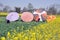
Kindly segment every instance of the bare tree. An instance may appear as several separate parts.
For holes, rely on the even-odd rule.
[[[6,5],[3,9],[4,12],[9,12],[11,9],[11,7],[7,6]]]
[[[21,8],[19,7],[15,7],[15,11],[18,13],[22,12],[21,11]]]
[[[26,7],[24,7],[23,9],[23,13],[24,12],[28,11]]]
[[[50,14],[56,15],[55,14],[57,13],[57,9],[53,6],[51,7],[49,7],[48,12]]]
[[[28,11],[32,12],[33,10],[34,9],[32,4],[30,2],[28,5]]]

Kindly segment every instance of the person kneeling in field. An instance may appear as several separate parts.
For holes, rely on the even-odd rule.
[[[19,14],[16,12],[10,12],[6,17],[7,24],[8,23],[15,21],[18,21],[19,18]]]
[[[47,18],[47,16],[48,16],[46,11],[42,11],[41,13],[42,21],[45,22]]]
[[[37,22],[40,20],[39,16],[40,12],[39,9],[37,9],[33,12],[34,18],[33,20]]]
[[[34,20],[37,21],[41,21],[45,22],[46,21],[47,13],[46,11],[42,11],[42,13],[40,9],[36,9],[38,10],[35,10],[33,14],[34,14]]]
[[[47,20],[47,22],[50,22],[55,20],[56,18],[56,16],[54,15],[48,15]]]

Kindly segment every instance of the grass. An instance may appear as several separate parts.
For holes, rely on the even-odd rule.
[[[5,17],[0,17],[0,40],[60,40],[60,15],[58,16],[57,16],[56,20],[49,22],[35,22],[33,21],[28,23],[24,22],[21,22],[19,18],[19,21],[13,22],[12,22],[9,24],[6,23]]]
[[[6,21],[5,17],[0,17],[0,36],[4,36],[7,32],[15,29],[20,32],[21,31],[23,31],[30,28],[37,25],[38,24],[40,23],[38,21],[37,23],[33,21],[34,22],[28,22],[30,23],[22,22],[19,18],[19,21],[9,23],[8,25],[6,22]],[[21,29],[17,30],[17,28],[18,27]],[[23,27],[23,30],[22,29]]]

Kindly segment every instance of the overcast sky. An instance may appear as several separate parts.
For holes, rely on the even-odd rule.
[[[30,3],[33,3],[31,4],[35,7],[33,8],[47,8],[49,5],[54,4],[60,4],[60,0],[0,0],[0,3],[4,4],[2,5],[7,5],[13,8],[13,7],[17,6],[15,7],[21,7],[22,8],[27,6],[29,2]]]

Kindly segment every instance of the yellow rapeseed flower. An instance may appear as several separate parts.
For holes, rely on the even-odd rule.
[[[13,40],[18,40],[18,37],[14,37]]]
[[[1,40],[6,40],[5,37],[1,37]]]
[[[8,32],[7,37],[10,37],[10,32]]]
[[[28,40],[29,39],[26,35],[24,39],[24,40]]]

